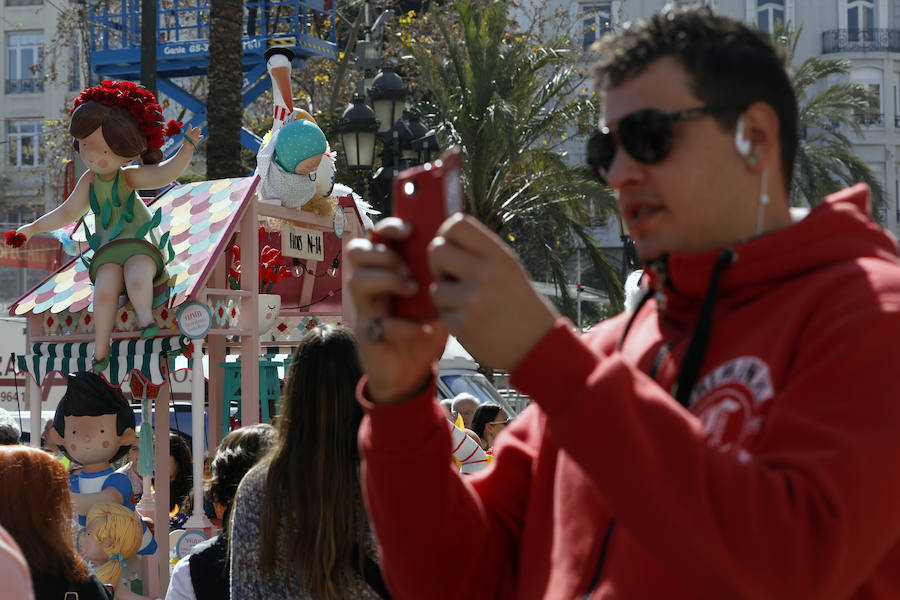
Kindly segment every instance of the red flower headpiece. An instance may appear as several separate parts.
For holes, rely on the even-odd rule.
[[[95,101],[110,106],[117,106],[129,111],[147,138],[149,150],[158,150],[162,147],[165,137],[175,135],[181,132],[182,123],[171,120],[166,125],[163,121],[162,108],[157,104],[155,96],[146,88],[128,81],[116,81],[104,80],[100,85],[83,90],[74,101],[70,116],[79,105],[89,101]]]

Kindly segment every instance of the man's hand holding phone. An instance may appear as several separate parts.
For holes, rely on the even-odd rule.
[[[491,367],[512,370],[553,325],[559,313],[532,288],[526,272],[510,248],[478,220],[457,214],[462,202],[457,169],[454,177],[451,169],[436,173],[418,166],[417,172],[403,172],[395,182],[395,214],[404,219],[390,218],[379,222],[370,240],[353,240],[348,255],[350,270],[349,286],[357,308],[356,327],[364,366],[370,377],[370,393],[376,402],[399,401],[418,392],[430,374],[433,363],[441,358],[448,328],[479,361]]]
[[[439,359],[446,343],[447,333],[439,321],[427,323],[393,315],[391,310],[396,298],[410,298],[418,292],[420,286],[411,276],[410,269],[394,247],[410,237],[412,227],[391,216],[377,223],[375,230],[377,241],[361,238],[351,240],[345,254],[348,277],[347,285],[357,311],[353,326],[357,337],[361,361],[368,376],[368,397],[374,402],[381,404],[395,403],[415,395],[430,378],[433,363]]]
[[[427,249],[438,228],[447,216],[462,210],[462,192],[459,176],[459,152],[451,149],[441,160],[401,172],[394,181],[394,217],[379,221],[369,240],[354,240],[348,249],[349,287],[357,309],[356,326],[362,360],[369,376],[369,393],[374,401],[388,402],[400,400],[418,391],[430,375],[433,363],[441,357],[448,333],[437,320],[438,314],[430,298],[429,289],[433,279],[428,263]]]

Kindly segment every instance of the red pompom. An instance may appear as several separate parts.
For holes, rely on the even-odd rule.
[[[25,242],[27,238],[24,234],[19,233],[13,230],[14,231],[7,231],[5,235],[6,239],[6,244],[13,247],[17,248],[22,246]]]
[[[166,132],[166,136],[170,137],[177,134],[181,133],[183,125],[182,121],[169,120],[167,125]]]

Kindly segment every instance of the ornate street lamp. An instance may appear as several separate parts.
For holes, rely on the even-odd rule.
[[[347,108],[338,123],[339,132],[341,136],[348,167],[352,171],[369,171],[373,167],[375,148],[375,138],[379,125],[374,112],[365,102],[365,98],[357,93],[352,100],[352,105]]]
[[[395,122],[399,119],[404,107],[404,101],[408,93],[408,89],[404,85],[401,78],[395,73],[393,66],[384,66],[381,72],[374,79],[368,93],[372,108],[374,109],[376,118],[381,123],[378,130],[379,134],[384,134],[392,129]]]
[[[411,111],[404,111],[403,116],[407,123],[410,136],[410,141],[408,147],[404,148],[403,153],[404,158],[408,159],[413,163],[419,164],[423,162],[422,158],[421,145],[417,147],[416,142],[428,134],[425,126],[421,123],[419,115]]]

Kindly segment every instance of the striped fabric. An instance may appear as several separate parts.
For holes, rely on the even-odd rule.
[[[174,350],[180,350],[179,337],[163,337],[147,340],[129,340],[115,341],[111,344],[109,366],[101,373],[111,384],[120,385],[132,370],[139,370],[146,379],[155,385],[161,385],[166,379],[160,367],[160,358]],[[93,356],[94,343],[76,343],[46,342],[32,345],[32,354],[18,357],[18,366],[21,372],[31,373],[39,387],[48,373],[55,371],[65,374],[73,372],[90,370]]]

